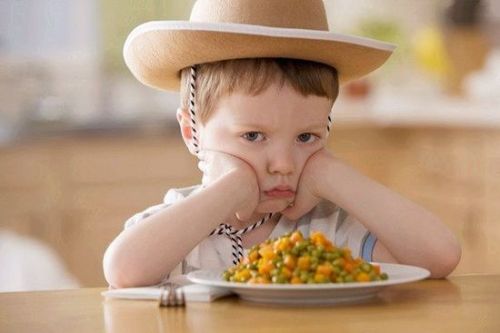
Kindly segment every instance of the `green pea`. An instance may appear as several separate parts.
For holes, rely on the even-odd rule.
[[[382,273],[380,277],[381,277],[382,280],[388,280],[389,277],[388,277],[387,273]]]
[[[325,254],[325,259],[329,261],[333,261],[335,258],[334,254],[330,252],[326,253]]]
[[[338,258],[333,261],[333,265],[336,266],[343,267],[345,263],[345,259],[343,258]]]
[[[347,275],[344,279],[345,282],[354,282],[354,277],[351,275]]]
[[[275,283],[283,284],[286,283],[286,278],[284,276],[280,275],[276,276],[273,276],[272,278],[272,282]]]
[[[365,271],[364,272],[368,273],[372,270],[372,266],[371,265],[367,263],[363,263],[361,266],[361,270]]]
[[[299,241],[299,243],[298,241],[294,247],[295,250],[296,248],[296,252],[299,253],[305,251],[305,250],[307,246],[306,242],[303,241]]]

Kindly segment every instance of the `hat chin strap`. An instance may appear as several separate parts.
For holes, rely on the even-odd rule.
[[[243,254],[242,235],[260,226],[270,220],[273,215],[272,213],[269,213],[260,220],[253,224],[242,229],[236,230],[232,226],[228,224],[222,223],[208,235],[223,235],[230,239],[232,247],[232,261],[234,265],[240,264]]]
[[[327,131],[327,136],[328,138],[331,132],[331,129],[333,121],[333,110],[331,110],[328,116]]]
[[[198,155],[199,153],[199,147],[198,134],[196,128],[196,119],[195,104],[196,82],[196,67],[192,66],[191,68],[189,82],[190,89],[189,96],[189,112],[191,120],[192,138],[192,143],[195,154]]]

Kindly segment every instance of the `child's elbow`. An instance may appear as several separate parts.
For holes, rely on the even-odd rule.
[[[132,275],[127,266],[125,261],[120,259],[120,257],[112,247],[111,245],[106,251],[103,258],[103,270],[105,279],[111,288],[124,288],[135,287],[136,283],[131,279]]]
[[[439,254],[435,255],[435,259],[431,266],[429,269],[431,273],[431,278],[439,279],[444,278],[451,274],[460,262],[462,251],[459,241],[455,239],[446,246],[446,247],[441,250]]]

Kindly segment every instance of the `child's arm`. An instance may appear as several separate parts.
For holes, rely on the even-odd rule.
[[[453,271],[460,259],[461,248],[455,236],[440,219],[427,210],[361,174],[328,152],[323,148],[309,159],[303,171],[299,186],[299,192],[294,207],[283,211],[284,216],[295,219],[307,212],[317,203],[318,199],[323,198],[340,206],[362,223],[378,239],[374,251],[374,261],[387,262],[396,262],[424,267],[431,271],[431,276],[437,278],[444,277]]]
[[[184,257],[214,229],[229,217],[237,214],[244,217],[251,215],[258,203],[258,185],[255,174],[252,168],[244,162],[226,154],[220,154],[216,164],[220,164],[225,158],[224,164],[217,172],[219,176],[214,178],[207,187],[198,192],[147,218],[122,232],[110,245],[106,251],[103,262],[105,278],[111,286],[119,288],[157,284],[182,261]]]

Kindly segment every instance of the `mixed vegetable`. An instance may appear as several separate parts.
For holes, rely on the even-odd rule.
[[[253,246],[246,257],[237,265],[230,268],[223,273],[224,280],[233,282],[265,284],[271,283],[292,284],[337,283],[379,281],[388,279],[388,274],[380,272],[380,267],[374,264],[369,263],[360,258],[353,258],[349,248],[338,248],[334,245],[320,232],[312,232],[309,238],[304,238],[300,231],[296,231],[275,239],[269,239],[259,245]]]

